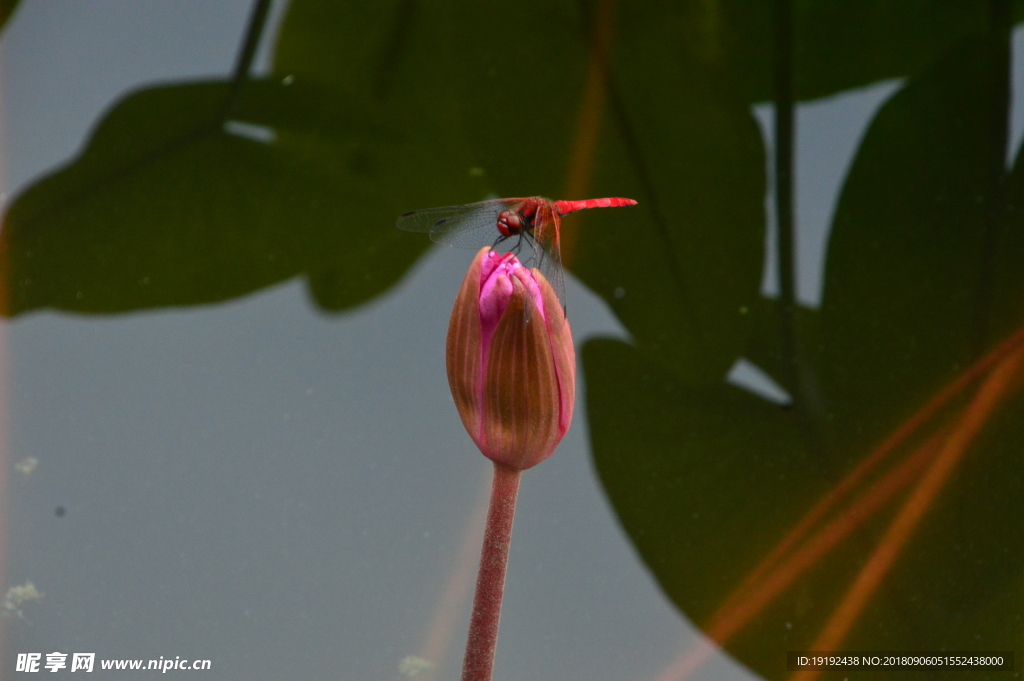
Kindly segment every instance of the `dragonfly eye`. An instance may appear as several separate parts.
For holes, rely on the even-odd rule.
[[[497,227],[503,236],[508,237],[520,233],[523,228],[523,219],[521,215],[515,212],[506,210],[501,212],[498,216],[497,223]]]

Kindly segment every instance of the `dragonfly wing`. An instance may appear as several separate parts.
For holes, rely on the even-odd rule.
[[[548,281],[563,307],[565,312],[565,291],[563,270],[560,251],[560,221],[557,213],[552,211],[542,214],[542,221],[536,227],[534,233],[534,259],[532,266],[537,268]]]
[[[401,215],[396,223],[398,228],[407,231],[428,233],[433,242],[467,248],[478,248],[493,243],[498,237],[497,218],[500,213],[522,201],[522,199],[496,199],[467,205],[442,207],[414,211]]]
[[[498,215],[507,208],[501,203],[495,206],[482,206],[470,213],[451,218],[442,218],[436,222],[430,232],[430,237],[433,242],[456,247],[476,249],[493,244],[500,234],[497,227]]]
[[[454,223],[465,219],[473,214],[480,204],[469,204],[471,205],[448,206],[411,211],[403,214],[396,220],[396,226],[403,231],[431,233],[438,224]]]

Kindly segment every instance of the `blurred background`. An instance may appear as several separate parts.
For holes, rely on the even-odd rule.
[[[495,679],[784,679],[790,650],[1012,650],[1024,640],[1024,418],[1024,237],[1017,163],[1024,122],[1024,6],[1004,0],[955,3],[687,2],[397,0],[337,3],[296,0],[202,2],[24,0],[0,3],[0,313],[0,440],[2,444],[3,678],[14,676],[18,653],[92,652],[99,659],[209,659],[217,679],[444,679],[458,676],[491,468],[463,431],[448,391],[442,350],[452,301],[474,251],[444,248],[393,227],[400,212],[501,196],[634,197],[637,208],[570,215],[562,224],[568,307],[580,365],[576,421],[554,457],[523,477],[506,589]],[[971,678],[1016,678],[1021,672],[971,671]],[[98,678],[154,673],[94,670]]]

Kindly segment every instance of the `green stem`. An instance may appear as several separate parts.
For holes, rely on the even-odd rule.
[[[242,87],[248,79],[254,57],[270,10],[271,0],[256,0],[246,31],[245,37],[237,58],[231,81],[228,95],[223,108],[222,118],[226,119]]]
[[[990,21],[989,40],[990,76],[989,101],[980,103],[988,108],[990,118],[987,125],[988,149],[985,206],[978,288],[975,307],[975,346],[979,355],[991,342],[991,317],[995,262],[1007,207],[1007,183],[1006,156],[1009,138],[1010,116],[1010,77],[1012,14],[1010,0],[990,0]]]
[[[794,272],[793,183],[794,95],[792,67],[793,31],[792,0],[776,0],[775,91],[775,201],[777,224],[777,258],[779,274],[781,341],[783,380],[791,394],[794,408],[799,408],[799,384],[797,372],[794,326],[795,296]]]
[[[506,569],[521,471],[495,464],[493,483],[471,620],[462,674],[462,681],[490,681],[492,676]]]

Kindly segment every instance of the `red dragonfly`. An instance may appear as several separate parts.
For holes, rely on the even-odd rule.
[[[623,207],[637,205],[635,200],[624,198],[606,198],[570,201],[553,201],[543,197],[494,199],[466,205],[442,207],[413,211],[402,214],[397,221],[398,228],[408,231],[429,233],[431,240],[443,244],[476,249],[489,244],[495,250],[514,253],[525,266],[538,268],[548,280],[564,307],[565,299],[560,250],[560,217],[569,213],[590,208]]]

